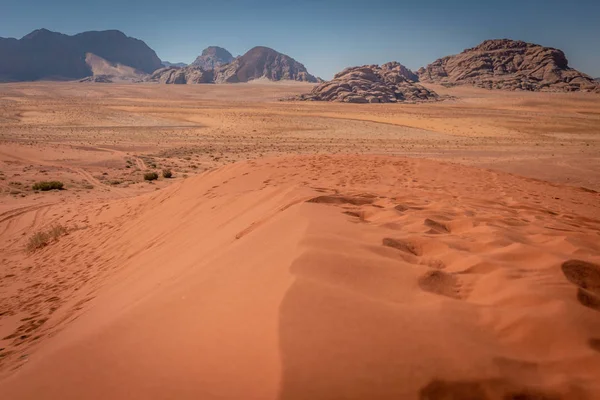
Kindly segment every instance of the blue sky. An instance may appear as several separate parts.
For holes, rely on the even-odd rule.
[[[156,51],[161,59],[173,62],[191,62],[208,45],[217,45],[227,48],[235,57],[256,45],[268,46],[287,54],[304,63],[310,72],[327,79],[347,66],[398,61],[410,68],[416,69],[443,56],[457,53],[486,39],[497,38],[519,39],[562,49],[566,54],[572,66],[595,77],[600,76],[600,0],[544,0],[463,1],[339,0],[245,0],[175,0],[171,2],[162,0],[0,0],[0,36],[20,38],[35,29],[44,28],[69,34],[90,30],[118,29],[129,35],[143,40]]]

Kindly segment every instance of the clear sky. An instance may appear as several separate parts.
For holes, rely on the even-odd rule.
[[[20,38],[35,29],[44,28],[69,34],[90,30],[118,29],[131,36],[144,40],[162,60],[190,63],[206,46],[215,45],[227,48],[235,57],[258,45],[271,47],[304,63],[310,72],[326,79],[348,66],[398,61],[414,70],[446,55],[455,54],[486,39],[499,38],[519,39],[561,49],[565,52],[572,66],[595,77],[600,77],[600,0],[504,0],[500,1],[450,0],[405,1],[401,0],[172,0],[0,0],[0,36]]]

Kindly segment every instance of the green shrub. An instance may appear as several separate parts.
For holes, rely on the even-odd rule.
[[[158,174],[155,172],[149,172],[144,174],[144,180],[148,181],[152,181],[158,179]]]
[[[163,169],[162,174],[164,178],[172,178],[172,171],[169,169]]]
[[[41,182],[37,182],[32,186],[33,190],[43,191],[56,190],[62,190],[64,186],[62,182],[56,181],[39,181]]]

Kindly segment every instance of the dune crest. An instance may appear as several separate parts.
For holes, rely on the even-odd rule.
[[[390,156],[294,156],[236,163],[140,197],[95,203],[41,205],[3,214],[1,233],[6,267],[1,310],[10,323],[3,325],[0,392],[9,399],[51,398],[72,399],[116,398],[395,399],[514,398],[594,398],[600,395],[600,322],[598,310],[581,300],[581,293],[597,298],[600,255],[598,193],[482,169],[432,161],[392,157]],[[57,220],[67,227],[79,227],[33,254],[23,254],[24,231],[42,228]]]

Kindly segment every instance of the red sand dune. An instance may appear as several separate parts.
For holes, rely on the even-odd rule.
[[[194,399],[600,399],[600,219],[598,193],[465,166],[423,160],[370,156],[300,156],[235,164],[191,178],[149,195],[103,203],[55,204],[2,215],[2,245],[20,249],[27,237],[21,235],[57,219],[65,225],[81,227],[32,255],[6,250],[7,273],[26,262],[33,265],[23,282],[12,283],[13,303],[3,304],[17,328],[23,318],[47,316],[36,338],[0,342],[13,352],[5,358],[0,390],[3,399],[123,399],[127,398]],[[48,312],[59,303],[59,312]]]

